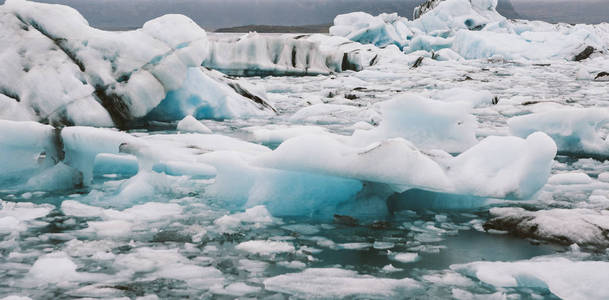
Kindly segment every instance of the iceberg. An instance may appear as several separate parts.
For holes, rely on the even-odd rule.
[[[525,138],[491,136],[477,142],[475,118],[469,112],[471,104],[460,101],[445,102],[413,96],[401,96],[378,104],[381,117],[380,125],[366,130],[357,130],[351,135],[339,135],[312,127],[295,127],[290,130],[280,129],[275,133],[256,130],[260,142],[281,143],[275,150],[222,135],[208,134],[168,134],[136,135],[105,128],[74,126],[57,130],[50,126],[29,122],[0,121],[14,135],[36,130],[40,132],[35,141],[22,140],[23,145],[5,145],[3,151],[30,153],[15,168],[13,177],[22,181],[26,171],[36,175],[27,182],[33,187],[40,187],[50,178],[57,188],[91,184],[95,176],[106,172],[134,176],[121,185],[117,198],[134,200],[154,194],[152,184],[161,184],[156,173],[195,178],[215,178],[206,192],[224,200],[229,207],[250,207],[265,205],[273,215],[305,215],[312,214],[327,217],[335,213],[352,214],[385,215],[387,211],[387,198],[393,194],[415,189],[436,193],[482,198],[529,199],[547,182],[557,149],[554,141],[544,133],[535,132]],[[39,155],[46,150],[50,160],[41,166]],[[188,128],[185,123],[199,122],[191,117],[181,122],[180,128]]]
[[[4,104],[0,116],[18,120],[34,120],[57,126],[75,125],[128,128],[133,127],[137,120],[146,117],[158,106],[178,105],[192,98],[200,98],[197,109],[205,112],[201,117],[214,118],[227,118],[272,113],[272,107],[261,97],[244,99],[247,89],[233,83],[231,88],[228,83],[218,80],[219,76],[201,68],[201,63],[209,56],[209,42],[205,31],[184,15],[166,15],[147,22],[140,30],[117,32],[103,31],[90,27],[85,19],[75,10],[67,6],[44,4],[20,0],[10,0],[0,7],[0,45],[4,50],[0,56],[0,63],[6,67],[0,79],[0,100]],[[185,115],[177,115],[173,120],[181,120]],[[202,107],[209,104],[208,110]]]
[[[357,71],[363,68],[357,54],[347,51],[341,51],[340,47],[324,47],[321,41],[310,39],[308,35],[262,36],[254,32],[242,36],[235,40],[211,40],[210,45],[210,52],[208,56],[203,62],[203,66],[234,76],[293,76],[314,75],[336,73],[348,70],[353,70]]]
[[[320,136],[306,136],[289,139],[272,152],[261,157],[258,164],[270,168],[300,172],[315,173],[389,185],[396,192],[402,192],[414,188],[435,192],[497,198],[507,198],[526,199],[539,190],[547,181],[553,159],[556,153],[556,146],[548,136],[542,133],[535,133],[525,140],[514,137],[489,137],[456,157],[447,154],[438,156],[420,151],[409,142],[401,138],[388,139],[360,148],[351,146],[336,139]],[[414,172],[410,170],[426,170],[423,172]]]
[[[411,38],[413,34],[411,30],[406,26],[403,19],[398,17],[397,14],[384,14],[374,17],[366,13],[360,12],[356,12],[337,16],[334,20],[334,25],[330,29],[330,34],[336,36],[340,36],[365,44],[372,44],[379,47],[385,47],[389,45],[395,45],[402,48],[408,43],[407,40]]]
[[[31,121],[23,122],[4,120],[0,120],[0,166],[2,166],[2,171],[0,175],[0,186],[5,185],[14,185],[23,183],[23,179],[46,168],[50,167],[61,161],[62,149],[55,143],[57,139],[57,133],[52,126],[46,125]]]
[[[475,131],[478,125],[474,116],[470,114],[471,106],[461,102],[439,101],[413,95],[404,95],[378,104],[382,120],[379,126],[372,130],[359,130],[354,133],[354,138],[365,144],[369,144],[380,138],[386,139],[400,137],[410,141],[418,148],[428,150],[439,149],[454,153],[459,153],[464,151],[477,143]]]
[[[508,120],[510,131],[513,135],[522,137],[536,131],[541,131],[546,133],[554,139],[560,152],[578,155],[588,155],[605,157],[609,157],[609,142],[604,133],[607,129],[609,122],[609,109],[603,108],[594,108],[566,108],[514,117]]]
[[[373,44],[379,47],[397,46],[406,53],[410,53],[422,50],[435,53],[449,48],[459,56],[442,54],[441,59],[480,59],[498,56],[511,60],[530,60],[553,59],[580,61],[607,51],[609,44],[608,36],[609,24],[587,25],[550,24],[538,21],[509,20],[496,12],[497,0],[429,0],[415,8],[413,21],[393,14],[382,14],[376,17],[362,12],[351,13],[337,16],[330,30],[330,34],[347,38],[357,42]]]

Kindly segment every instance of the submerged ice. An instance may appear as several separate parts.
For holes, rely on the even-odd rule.
[[[378,16],[356,13],[337,16],[331,34],[269,35],[252,33],[241,36],[208,33],[184,16],[168,15],[149,21],[139,30],[111,33],[92,28],[75,10],[64,6],[12,0],[0,7],[0,78],[0,282],[0,296],[113,298],[158,299],[178,297],[331,298],[397,298],[404,297],[525,299],[529,298],[606,299],[609,189],[607,85],[609,32],[606,25],[570,25],[506,19],[495,11],[496,0],[430,0],[416,10],[413,22],[391,13]],[[574,278],[587,284],[574,286]]]

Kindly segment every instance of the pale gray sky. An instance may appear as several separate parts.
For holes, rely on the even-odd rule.
[[[330,23],[337,14],[355,11],[364,11],[374,14],[385,12],[397,12],[401,15],[411,18],[413,7],[424,1],[420,0],[37,0],[43,2],[49,2],[67,4],[79,10],[93,26],[104,28],[128,28],[139,27],[147,20],[168,13],[179,13],[187,15],[207,29],[254,24],[279,25],[292,25],[325,24]],[[510,10],[510,0],[499,0],[501,8],[506,15],[516,13],[523,18],[544,20],[554,22],[581,23],[592,23],[609,22],[609,0],[511,0],[514,10]]]

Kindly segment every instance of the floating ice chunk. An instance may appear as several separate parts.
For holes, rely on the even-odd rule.
[[[272,224],[278,221],[272,217],[268,210],[263,206],[256,206],[246,210],[246,211],[242,213],[238,213],[230,215],[226,215],[215,220],[214,224],[220,227],[220,229],[224,231],[231,230],[236,230],[243,226],[251,224],[255,227],[259,227],[267,225]]]
[[[62,201],[61,209],[65,215],[89,218],[101,218],[101,221],[91,221],[87,222],[88,228],[83,229],[82,232],[95,234],[100,236],[119,237],[125,237],[132,233],[132,229],[144,227],[151,222],[157,222],[167,220],[171,217],[175,217],[181,215],[182,211],[182,207],[177,204],[171,203],[160,203],[150,202],[125,209],[121,211],[113,209],[104,209],[99,207],[86,205],[76,201],[70,200]]]
[[[530,135],[525,140],[514,137],[488,137],[467,151],[456,157],[449,163],[450,169],[447,173],[453,179],[453,183],[459,193],[475,195],[493,195],[499,198],[512,198],[527,199],[537,192],[546,183],[549,176],[553,160],[556,154],[556,145],[549,136],[539,131]]]
[[[59,190],[66,190],[78,185],[83,182],[82,174],[75,169],[61,162],[54,166],[46,169],[38,174],[28,179],[24,186],[19,188],[26,190],[48,191]]]
[[[179,122],[177,126],[177,130],[183,132],[190,132],[207,134],[211,134],[212,132],[209,128],[199,121],[197,120],[192,116],[187,116]]]
[[[93,171],[94,176],[101,175],[109,175],[113,176],[117,175],[132,176],[138,172],[139,168],[138,161],[136,157],[132,155],[101,153],[95,156]]]
[[[395,245],[395,244],[391,242],[383,242],[375,241],[373,245],[373,248],[379,250],[384,250],[391,249],[396,246]]]
[[[385,266],[380,270],[387,273],[389,273],[398,272],[404,270],[402,269],[394,267],[392,264],[390,264]]]
[[[91,221],[87,222],[88,227],[87,230],[93,233],[98,236],[105,237],[115,238],[126,237],[131,234],[131,231],[134,225],[132,222],[121,220],[109,220],[107,221]]]
[[[32,267],[29,272],[31,276],[39,280],[58,283],[58,282],[74,280],[78,277],[78,273],[76,272],[77,266],[65,253],[58,252],[49,254],[42,257],[37,260]]]
[[[28,272],[28,279],[39,281],[43,283],[54,283],[58,284],[73,281],[101,280],[107,279],[107,275],[77,272],[77,266],[65,252],[54,252],[42,256],[38,258]]]
[[[2,298],[2,300],[33,300],[30,298],[25,296],[21,296],[12,295]]]
[[[21,223],[18,219],[12,216],[6,216],[4,217],[0,217],[0,232],[5,233],[24,231],[28,228],[22,224]]]
[[[475,108],[480,107],[491,106],[493,103],[493,95],[489,91],[483,90],[473,90],[465,88],[452,88],[450,89],[437,91],[432,93],[431,98],[436,100],[448,102],[463,102],[468,104]]]
[[[338,15],[334,20],[334,26],[330,27],[330,34],[332,35],[345,37],[351,40],[366,44],[373,44],[380,47],[385,47],[389,45],[395,45],[402,49],[407,43],[407,39],[412,36],[412,33],[405,23],[406,19],[398,17],[397,13],[391,14],[382,14],[376,17],[363,12],[348,13],[350,14]]]
[[[359,242],[361,243],[346,243],[338,244],[338,246],[340,249],[351,250],[366,250],[370,249],[373,245],[370,243],[365,243]]]
[[[158,220],[173,216],[180,215],[182,212],[182,208],[180,205],[173,203],[163,203],[149,202],[144,204],[132,206],[132,207],[120,211],[113,209],[105,209],[95,206],[91,206],[72,200],[66,200],[61,203],[61,208],[64,214],[81,217],[101,217],[105,219],[114,219],[134,221],[147,221]]]
[[[223,283],[224,279],[222,272],[213,267],[205,267],[199,266],[179,253],[177,249],[155,249],[143,247],[129,253],[118,255],[114,262],[114,266],[130,273],[147,273],[146,278],[153,280],[159,278],[166,278],[186,281],[189,285],[207,288]]]
[[[262,289],[259,287],[253,286],[240,282],[230,284],[223,288],[212,288],[211,290],[214,294],[225,295],[236,297],[240,297],[257,293]]]
[[[214,183],[208,191],[230,205],[250,207],[265,205],[273,215],[290,216],[310,215],[315,216],[323,215],[327,217],[335,213],[336,206],[349,200],[361,190],[362,186],[360,181],[320,174],[295,172],[259,167],[250,162],[255,158],[232,152],[216,152],[205,155],[205,162],[213,165],[219,171]]]
[[[314,136],[310,135],[290,139],[283,143],[273,152],[261,157],[260,163],[266,167],[304,172],[318,173],[341,177],[354,178],[361,180],[391,184],[396,185],[396,189],[401,190],[400,186],[418,187],[431,186],[448,189],[450,188],[450,184],[441,167],[432,160],[418,151],[414,146],[402,139],[396,139],[390,140],[364,148],[355,148],[340,142],[333,138],[325,136]],[[412,169],[428,170],[424,173],[414,174],[408,171]],[[395,156],[395,160],[386,158],[391,156]],[[397,165],[403,165],[397,169]]]
[[[321,299],[322,298],[343,298],[356,297],[373,298],[382,297],[386,298],[399,297],[405,294],[412,295],[420,286],[417,282],[411,279],[407,278],[399,280],[395,279],[379,278],[368,276],[360,275],[353,271],[330,268],[325,269],[307,269],[300,273],[296,273],[281,275],[264,280],[265,289],[289,294],[301,298]]]
[[[183,209],[180,205],[173,203],[164,203],[148,202],[148,203],[137,205],[122,211],[118,211],[110,209],[104,211],[106,218],[129,220],[134,221],[149,221],[166,219],[166,218],[178,216],[182,213]]]
[[[201,288],[210,287],[220,284],[224,281],[224,279],[221,271],[213,267],[202,267],[197,265],[176,263],[178,264],[170,264],[160,267],[157,271],[150,275],[151,277],[166,278],[188,281],[193,285]]]
[[[554,139],[560,152],[583,154],[600,155],[605,156],[609,155],[609,142],[602,137],[601,129],[609,123],[609,110],[604,108],[584,108],[582,109],[564,109],[521,116],[512,118],[507,121],[512,134],[519,136],[525,136],[535,131],[541,131],[546,133]]]
[[[145,273],[153,272],[164,266],[182,263],[186,263],[188,261],[185,257],[178,253],[178,249],[171,249],[167,250],[163,249],[156,249],[145,247],[141,247],[130,253],[119,255],[114,262],[115,266],[120,268],[124,268],[133,272],[147,272]]]
[[[328,104],[323,103],[319,104],[315,104],[301,109],[291,116],[290,120],[294,122],[314,122],[323,124],[324,123],[332,123],[327,121],[336,118],[345,117],[353,113],[357,113],[361,111],[355,106],[336,104]]]
[[[420,258],[418,254],[416,253],[398,253],[391,255],[390,258],[396,261],[403,263],[412,263],[418,261]]]
[[[146,171],[142,171],[127,180],[120,185],[116,199],[120,202],[126,203],[135,202],[152,198],[157,193],[167,188],[167,186],[170,184],[164,175]]]
[[[465,290],[457,288],[453,288],[452,290],[451,288],[451,294],[455,299],[460,300],[485,299],[483,300],[503,300],[508,298],[508,296],[503,292],[498,292],[490,294],[474,294]],[[535,295],[534,293],[530,296]]]
[[[461,152],[469,148],[477,143],[475,132],[477,125],[475,117],[471,115],[469,105],[458,102],[443,102],[427,99],[413,95],[409,95],[395,98],[381,103],[380,108],[383,119],[377,128],[369,131],[357,131],[353,134],[354,139],[361,139],[363,144],[367,144],[384,139],[401,137],[410,141],[420,149],[440,149],[450,152]]]
[[[306,136],[289,139],[271,153],[261,156],[257,162],[261,167],[328,175],[386,184],[400,192],[413,188],[417,188],[430,191],[485,197],[510,198],[528,198],[540,189],[547,181],[556,149],[554,142],[544,133],[534,133],[525,140],[515,137],[489,137],[455,158],[448,156],[441,162],[437,162],[403,139],[391,139],[362,148],[353,147],[327,136]],[[409,170],[426,170],[427,171],[414,173]]]
[[[458,286],[471,286],[474,284],[472,280],[458,273],[450,270],[439,273],[424,275],[423,279],[437,285],[441,284],[445,285]]]
[[[605,288],[607,280],[609,280],[609,263],[600,261],[572,261],[566,258],[550,257],[540,257],[528,261],[506,262],[477,262],[461,265],[451,265],[452,269],[471,277],[477,278],[483,282],[498,287],[548,288],[554,295],[563,299],[604,299],[609,297],[609,291]],[[574,286],[573,280],[587,283]]]
[[[439,61],[455,61],[462,60],[463,58],[460,54],[452,50],[452,49],[445,48],[439,50],[434,53],[434,58]]]
[[[520,235],[562,243],[572,244],[576,243],[580,245],[605,246],[609,244],[609,240],[605,233],[609,228],[609,214],[605,211],[599,211],[588,209],[555,209],[536,211],[528,211],[521,208],[494,208],[489,211],[493,217],[483,225],[487,229],[506,230]]]
[[[333,72],[340,72],[348,69],[349,64],[357,64],[356,59],[352,59],[348,54],[336,47],[331,50],[320,46],[320,42],[315,40],[309,40],[306,35],[302,36],[285,35],[281,36],[263,36],[256,33],[250,33],[240,37],[236,40],[218,40],[210,42],[210,55],[203,61],[203,66],[218,70],[229,75],[246,76],[284,76],[329,74]]]
[[[100,207],[92,206],[81,203],[77,201],[71,200],[66,200],[61,203],[61,210],[65,215],[81,217],[102,217],[104,213],[104,209]]]
[[[0,165],[2,169],[2,174],[0,174],[0,184],[15,182],[23,182],[31,172],[39,171],[58,162],[59,158],[58,150],[55,144],[55,132],[53,127],[33,122],[23,122],[0,120]]]
[[[240,259],[238,262],[239,267],[244,270],[254,275],[258,275],[263,273],[265,271],[269,264],[267,262],[250,260],[248,259]]]
[[[549,178],[548,182],[549,184],[560,185],[586,184],[592,183],[592,179],[586,174],[577,172],[575,173],[570,173],[556,174]]]
[[[275,109],[264,99],[264,95],[258,95],[254,92],[247,89],[234,80],[226,78],[224,74],[214,71],[197,67],[187,69],[185,79],[180,87],[167,93],[166,97],[148,114],[146,118],[154,120],[170,121],[182,119],[190,114],[197,119],[219,119],[254,116],[271,115]]]
[[[115,254],[112,253],[112,249],[116,247],[119,244],[116,242],[107,240],[87,241],[83,241],[75,239],[66,242],[63,250],[72,257],[78,257],[85,258],[90,257],[99,260],[112,260],[115,258]]]
[[[49,214],[54,208],[54,206],[47,204],[38,204],[23,202],[12,202],[4,201],[0,200],[1,209],[0,210],[0,216],[4,217],[9,216],[15,217],[18,221],[27,221],[32,220],[43,217]]]
[[[291,269],[304,269],[306,268],[306,264],[302,262],[298,261],[293,261],[289,262],[282,262],[278,263],[280,266]]]
[[[251,241],[243,242],[237,245],[235,248],[242,251],[263,256],[272,256],[278,254],[295,252],[295,248],[291,243],[265,240],[253,240]]]
[[[256,142],[266,144],[279,144],[290,138],[310,134],[325,134],[329,132],[325,127],[311,126],[267,126],[265,127],[250,127],[243,129],[249,132],[251,132],[253,141]]]
[[[83,175],[83,181],[86,185],[92,180],[94,164],[96,156],[100,153],[119,154],[120,145],[124,143],[135,145],[141,144],[136,138],[128,134],[108,129],[75,126],[65,128],[61,131],[61,135],[64,147],[65,155],[65,163],[81,171]]]
[[[609,182],[609,172],[604,172],[600,174],[599,173],[598,180],[604,182]]]
[[[9,202],[0,200],[0,233],[18,233],[28,229],[28,222],[46,216],[53,210],[53,206],[45,204],[37,205],[32,203],[22,202],[18,203],[14,202]]]
[[[152,169],[156,172],[163,173],[174,176],[189,176],[193,178],[202,179],[207,179],[215,177],[216,173],[216,169],[210,165],[201,163],[191,162],[170,161],[168,162],[163,162],[154,164]]]

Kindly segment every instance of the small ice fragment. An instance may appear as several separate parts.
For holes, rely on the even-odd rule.
[[[408,253],[398,253],[390,256],[390,258],[396,261],[403,263],[412,263],[418,261],[420,258],[418,254],[419,253],[406,252]]]

